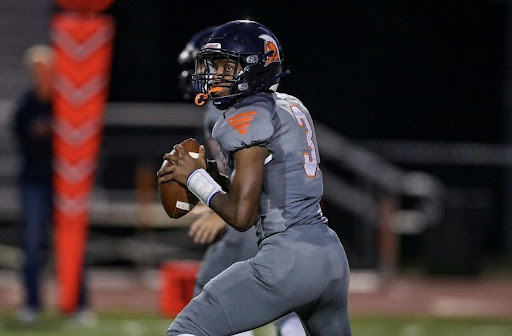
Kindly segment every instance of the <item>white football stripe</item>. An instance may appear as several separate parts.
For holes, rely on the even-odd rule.
[[[191,207],[192,206],[188,203],[183,202],[179,201],[177,201],[176,204],[176,208],[178,208],[186,211],[190,211]]]

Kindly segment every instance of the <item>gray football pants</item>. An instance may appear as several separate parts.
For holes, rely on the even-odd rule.
[[[191,301],[176,318],[167,331],[167,336],[177,336],[183,334],[190,334],[198,336],[229,336],[243,331],[255,329],[291,312],[295,311],[305,323],[311,336],[351,336],[347,305],[349,278],[349,267],[345,252],[336,234],[324,224],[289,227],[285,232],[268,237],[261,243],[259,252],[254,258],[234,264],[210,281],[205,287],[202,293]]]

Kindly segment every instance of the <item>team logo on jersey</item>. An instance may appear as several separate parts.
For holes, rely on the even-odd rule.
[[[208,43],[206,44],[205,44],[203,48],[206,49],[221,49],[221,44],[219,43]]]
[[[240,113],[228,119],[227,121],[231,127],[232,126],[239,134],[246,134],[252,121],[254,117],[257,113],[257,111],[249,111],[241,113]]]
[[[271,50],[274,52],[267,59],[264,66],[266,67],[268,65],[273,62],[281,62],[280,57],[276,42],[270,35],[266,34],[263,34],[259,36],[259,38],[264,40],[264,51],[266,55]]]

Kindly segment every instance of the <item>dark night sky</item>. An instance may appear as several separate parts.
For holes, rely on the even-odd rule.
[[[226,2],[224,7],[213,8],[210,1],[198,0],[193,2],[160,0],[117,0],[109,11],[117,21],[110,97],[110,101],[143,102],[182,102],[177,87],[178,64],[176,58],[190,37],[203,28],[232,20],[249,18],[264,24],[276,34],[284,48],[286,67],[292,74],[282,80],[280,91],[295,95],[306,104],[314,118],[336,129],[351,139],[386,139],[439,141],[504,142],[506,124],[504,98],[506,63],[506,1],[495,0],[445,1],[420,0],[356,1],[272,2],[271,6],[262,2]],[[501,203],[503,179],[503,168],[448,166],[444,165],[408,166],[402,168],[427,171],[442,179],[446,185],[491,188],[494,198],[485,221],[488,250],[503,244]]]
[[[297,96],[306,104],[315,118],[328,123],[346,135],[354,138],[481,141],[498,142],[504,139],[504,110],[501,97],[505,70],[505,4],[498,1],[377,1],[371,6],[357,2],[342,4],[316,2],[312,5],[286,2],[254,8],[254,4],[239,3],[231,8],[211,11],[207,1],[182,2],[159,0],[148,6],[146,1],[117,1],[110,10],[117,20],[117,30],[110,101],[153,101],[168,102],[179,101],[176,77],[178,70],[176,58],[190,36],[204,27],[240,18],[251,18],[269,27],[280,38],[285,54],[285,65],[293,73],[283,80],[280,90]]]

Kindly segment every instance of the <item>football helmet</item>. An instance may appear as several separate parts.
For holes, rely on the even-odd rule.
[[[193,85],[197,95],[195,100],[198,105],[203,104],[205,99],[211,99],[218,109],[225,110],[242,98],[258,92],[268,92],[276,89],[281,77],[288,73],[288,71],[283,72],[282,64],[284,57],[281,45],[275,35],[267,28],[258,22],[247,20],[236,20],[224,24],[215,29],[204,46],[196,55],[196,65],[195,72],[192,76]],[[234,75],[226,74],[225,68],[229,68],[227,64],[236,64]],[[222,87],[229,87],[229,93],[220,95],[215,93],[220,91]],[[224,73],[220,74],[216,73],[216,68],[224,68]],[[218,67],[219,62],[225,61],[225,66]]]
[[[178,87],[182,95],[184,100],[188,100],[195,96],[194,90],[192,84],[191,78],[194,71],[195,59],[198,52],[201,49],[208,39],[211,33],[215,30],[216,26],[211,26],[200,31],[193,35],[179,55],[177,60],[180,66],[180,72],[178,76]]]

